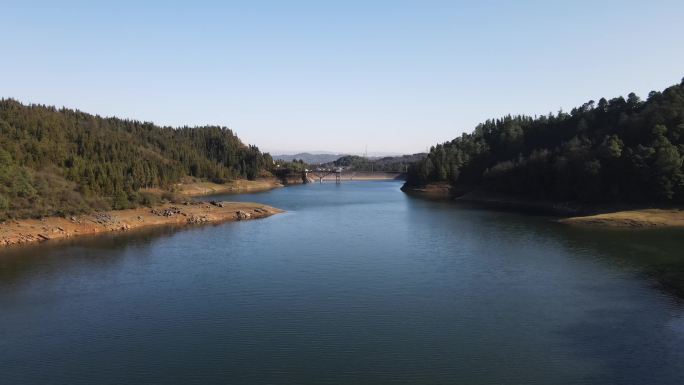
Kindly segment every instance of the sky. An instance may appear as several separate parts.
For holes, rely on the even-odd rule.
[[[273,153],[308,151],[414,153],[472,130],[479,122],[509,114],[537,115],[571,109],[589,100],[636,93],[645,98],[648,93],[680,82],[684,74],[684,1],[581,1],[270,1],[174,2],[14,1],[0,0],[0,96],[25,102],[69,107],[100,115],[135,119],[173,126],[213,124],[230,127],[246,142]]]

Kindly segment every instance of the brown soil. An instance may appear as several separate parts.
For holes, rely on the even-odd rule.
[[[410,194],[414,194],[429,197],[440,197],[449,198],[453,195],[452,191],[452,187],[447,183],[435,183],[417,187],[403,185],[402,190],[403,191]]]
[[[573,217],[560,220],[559,222],[574,225],[597,226],[604,226],[630,228],[672,227],[684,227],[684,210],[678,209],[644,209],[640,210],[634,210],[620,211],[595,215],[578,217]]]
[[[88,235],[106,232],[119,231],[128,231],[144,227],[174,224],[195,224],[264,218],[283,211],[263,204],[236,202],[188,202],[181,204],[174,204],[168,203],[152,208],[143,208],[103,212],[66,218],[52,217],[40,219],[12,220],[0,224],[0,247],[5,246],[32,243],[83,235]]]
[[[196,196],[229,193],[241,193],[266,191],[283,186],[276,179],[272,178],[262,179],[252,181],[248,180],[238,180],[229,182],[224,184],[220,184],[209,182],[202,182],[184,183],[175,185],[174,189],[176,193],[185,196]]]

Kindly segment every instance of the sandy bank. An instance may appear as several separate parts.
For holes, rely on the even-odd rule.
[[[0,224],[0,247],[5,246],[32,243],[83,235],[89,235],[106,232],[119,231],[130,231],[141,227],[175,224],[195,224],[264,218],[283,211],[263,204],[236,202],[188,202],[183,204],[165,204],[152,208],[142,208],[112,211],[75,216],[69,218],[53,217],[41,219],[11,220]]]
[[[559,221],[562,223],[574,225],[595,226],[603,226],[629,228],[675,227],[684,227],[684,210],[678,209],[644,209],[640,210],[629,210],[586,216],[566,218]]]
[[[183,183],[175,185],[174,189],[176,193],[185,196],[197,196],[218,194],[227,193],[244,193],[266,191],[284,186],[274,178],[267,179],[252,180],[238,180],[229,182],[224,184],[220,184],[209,182],[203,182]]]
[[[452,188],[448,183],[435,183],[422,186],[409,186],[405,184],[402,186],[401,190],[408,194],[412,194],[429,197],[436,197],[449,198],[453,197]]]

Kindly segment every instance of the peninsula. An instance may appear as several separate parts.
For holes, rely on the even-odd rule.
[[[168,203],[151,208],[140,208],[110,211],[64,217],[50,217],[38,219],[32,219],[10,220],[0,223],[0,246],[19,245],[100,233],[130,231],[144,227],[170,225],[191,225],[255,219],[264,218],[283,211],[263,204],[239,202],[213,202],[186,202],[182,204]]]

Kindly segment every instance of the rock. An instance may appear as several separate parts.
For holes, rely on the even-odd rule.
[[[171,217],[177,214],[181,214],[181,210],[179,208],[175,207],[171,207],[160,211],[161,210],[153,209],[150,212],[153,214],[158,216]]]
[[[249,219],[251,218],[251,214],[241,210],[240,210],[236,212],[236,216],[238,220],[242,220]]]
[[[193,215],[187,219],[187,223],[192,224],[196,224],[208,222],[210,220],[206,217],[208,216],[201,216]]]
[[[113,217],[108,213],[97,213],[94,215],[94,219],[96,223],[106,225],[104,224],[112,223],[113,221]]]

